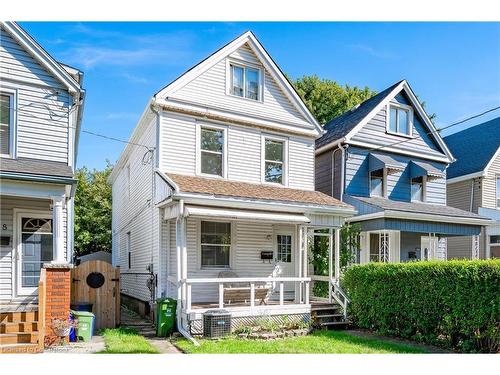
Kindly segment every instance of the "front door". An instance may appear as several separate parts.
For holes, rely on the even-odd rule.
[[[293,232],[279,232],[275,235],[276,247],[276,276],[281,277],[295,277],[294,251],[294,239]],[[295,286],[293,282],[284,282],[284,291],[295,291]],[[279,290],[279,285],[276,285],[276,290]]]
[[[53,249],[52,218],[48,214],[17,214],[17,255],[16,259],[17,267],[17,277],[16,283],[18,296],[34,295],[36,293],[40,276],[40,271],[44,263],[54,260]]]

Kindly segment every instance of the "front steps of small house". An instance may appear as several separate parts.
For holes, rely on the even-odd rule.
[[[38,311],[36,305],[27,305],[27,306],[7,308],[2,307],[0,311],[0,353],[37,353],[41,351],[38,344],[39,333],[38,330]]]
[[[311,315],[313,323],[317,328],[328,329],[346,329],[350,323],[345,318],[342,308],[339,304],[335,302],[315,301],[311,301]]]

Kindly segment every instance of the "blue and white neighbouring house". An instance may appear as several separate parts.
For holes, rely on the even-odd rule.
[[[449,205],[487,217],[495,221],[490,225],[484,228],[480,236],[472,236],[449,239],[448,254],[448,259],[455,258],[500,258],[500,116],[492,120],[445,137],[444,139],[457,161],[447,169],[447,197]]]
[[[359,212],[350,221],[361,226],[361,248],[357,258],[357,263],[380,262],[392,262],[435,259],[447,259],[446,237],[477,235],[490,221],[474,213],[448,206],[446,194],[446,169],[455,159],[427,115],[407,82],[403,80],[386,89],[325,125],[326,134],[316,141],[316,189],[354,206]]]
[[[246,32],[193,67],[153,96],[147,106],[110,177],[113,187],[113,263],[120,266],[122,301],[146,306],[159,297],[172,297],[178,301],[178,326],[184,335],[201,332],[202,314],[212,308],[224,308],[232,314],[234,326],[262,316],[308,319],[311,312],[310,288],[311,276],[308,258],[308,244],[314,235],[328,236],[330,240],[330,298],[343,298],[334,284],[338,278],[333,265],[334,254],[339,254],[339,230],[345,219],[356,213],[351,206],[314,189],[314,143],[323,131],[286,78],[254,35]]]
[[[67,264],[72,259],[73,239],[74,195],[76,184],[74,177],[78,137],[82,115],[84,95],[82,87],[82,72],[58,62],[15,22],[0,22],[0,230],[1,235],[0,254],[0,311],[20,310],[20,306],[29,305],[36,309],[37,290],[41,267],[45,263]]]

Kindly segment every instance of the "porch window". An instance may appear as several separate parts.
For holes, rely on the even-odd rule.
[[[230,64],[230,94],[241,97],[258,101],[260,100],[261,85],[260,82],[260,69],[234,64]]]
[[[384,176],[383,169],[379,169],[370,173],[370,196],[383,197],[384,195]]]
[[[411,201],[423,202],[424,200],[424,184],[423,177],[419,177],[415,178],[411,178]]]
[[[202,174],[206,174],[219,176],[223,176],[224,161],[223,163],[224,155],[224,130],[217,128],[201,127],[201,134],[200,143],[201,157],[200,170]]]
[[[398,104],[389,105],[387,130],[392,133],[400,134],[402,135],[411,136],[411,128],[412,122],[413,112],[410,106]]]
[[[231,233],[231,223],[201,221],[201,266],[207,268],[230,268]]]
[[[389,233],[370,233],[370,247],[369,262],[382,262],[386,263],[389,262]]]
[[[53,253],[52,219],[30,218],[23,218],[21,231],[22,235],[21,287],[37,287],[40,275],[42,264],[54,260]]]
[[[285,142],[281,140],[272,139],[266,138],[264,142],[264,178],[265,182],[275,183],[280,184],[284,184],[284,168]]]
[[[282,262],[291,263],[292,245],[291,241],[292,239],[290,235],[277,235],[277,261]]]
[[[9,155],[11,150],[10,149],[10,136],[12,125],[12,113],[11,109],[12,105],[12,95],[4,94],[2,93],[0,96],[0,155]]]

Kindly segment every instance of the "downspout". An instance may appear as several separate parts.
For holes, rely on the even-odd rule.
[[[180,292],[182,277],[181,272],[183,271],[181,266],[182,256],[177,249],[177,267],[178,299],[176,315],[177,317],[177,329],[184,337],[192,342],[196,346],[200,345],[191,335],[188,331],[183,325],[182,314],[182,292]],[[179,225],[179,221],[185,220],[184,219],[185,214],[184,209],[184,200],[180,199],[178,204],[179,206],[179,212],[177,218],[177,228]],[[181,237],[183,242],[184,242],[185,227],[186,226],[182,225]],[[178,240],[180,236],[176,236],[176,240]]]
[[[341,152],[341,159],[340,180],[340,189],[339,200],[343,202],[343,197],[345,181],[345,173],[345,150],[346,150],[348,146],[343,147],[341,143],[339,143],[337,148],[333,151],[332,156],[332,195],[334,198],[334,192],[335,170],[335,158],[336,152],[340,150]]]
[[[473,208],[474,192],[474,178],[472,178],[471,181],[471,193],[470,206],[470,210],[468,211],[473,212]]]

